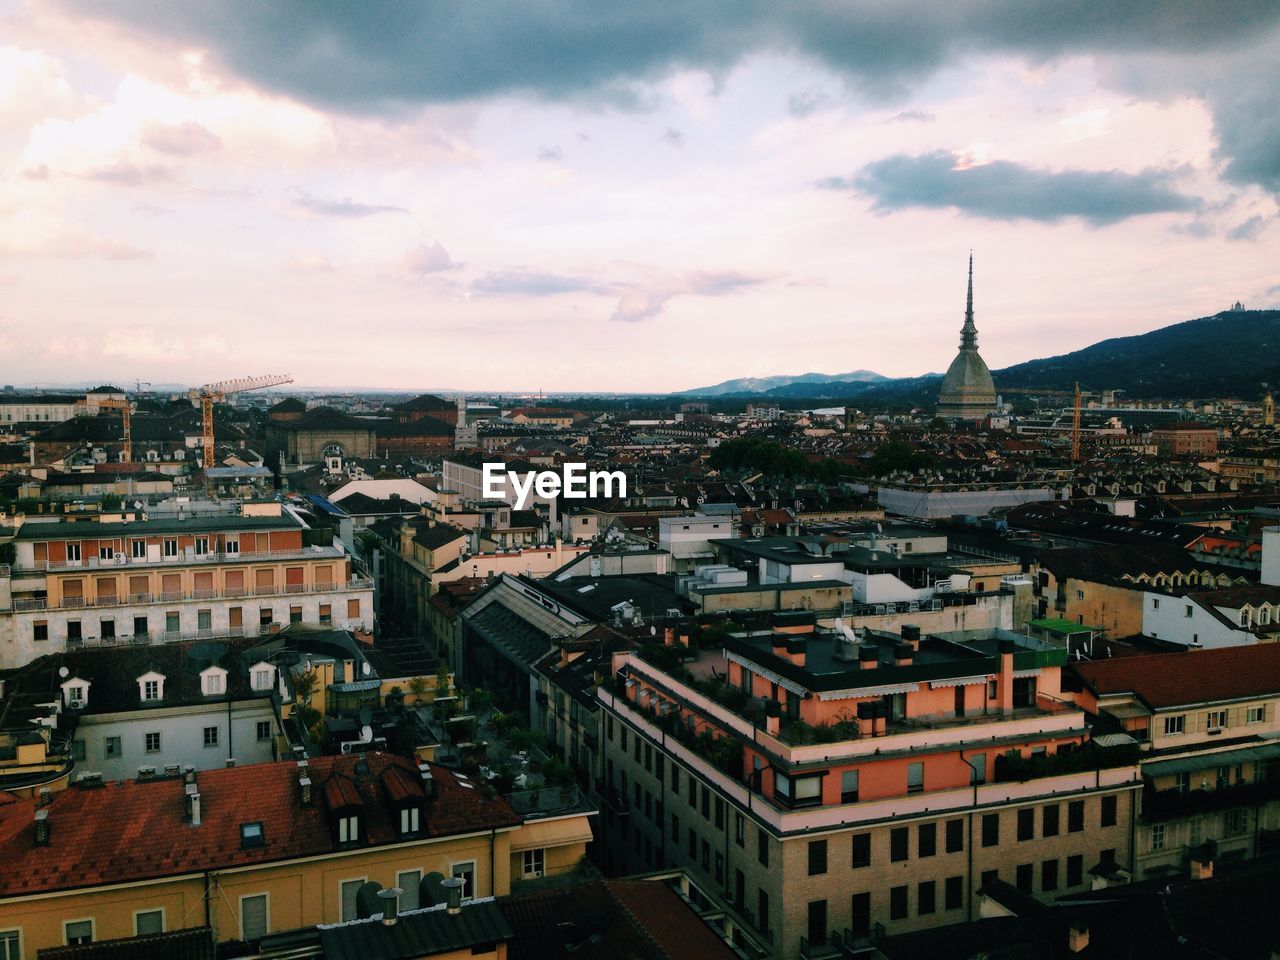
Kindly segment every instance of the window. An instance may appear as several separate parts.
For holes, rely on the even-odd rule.
[[[67,687],[67,703],[68,707],[78,709],[83,707],[85,702],[85,695],[86,687],[81,684],[78,684]]]
[[[43,641],[48,640],[48,623],[44,620],[38,620],[33,622],[33,639],[37,641]]]
[[[722,852],[717,851],[715,855],[715,863],[714,876],[716,884],[723,883],[724,877],[724,856]],[[649,842],[646,839],[646,844]]]
[[[417,870],[397,872],[395,886],[401,890],[399,908],[402,912],[420,909],[420,896],[421,872]]]
[[[678,843],[680,835],[680,823],[678,815],[672,812],[671,817],[671,835],[673,843]]]
[[[871,835],[866,833],[852,835],[851,868],[858,868],[869,867],[871,863]]]
[[[271,738],[271,721],[258,721],[256,725],[256,739],[260,742],[269,741]]]
[[[930,880],[919,883],[917,893],[917,915],[923,916],[933,914],[936,910],[936,881]]]
[[[77,642],[81,640],[83,636],[82,631],[82,623],[78,620],[70,620],[67,624],[67,640],[70,642]]]
[[[82,762],[86,760],[86,741],[82,739],[77,739],[72,741],[72,760],[78,762]],[[1,955],[0,960],[4,960]]]
[[[204,695],[209,696],[220,695],[225,692],[224,675],[220,672],[215,671],[205,674],[202,678]]]
[[[1249,826],[1248,810],[1244,808],[1233,808],[1224,812],[1224,832],[1226,836],[1238,836],[1248,832]]]
[[[936,852],[936,824],[932,823],[918,825],[918,856],[922,858],[934,856]]]
[[[463,879],[462,896],[463,901],[475,898],[476,893],[475,880],[475,861],[469,861],[464,863],[454,864],[451,868],[451,875]]]
[[[1160,851],[1165,849],[1166,836],[1164,824],[1155,824],[1150,829],[1150,847],[1151,851]]]
[[[890,920],[904,920],[908,915],[908,889],[906,885],[891,887],[890,894]]]
[[[893,828],[890,832],[891,862],[901,862],[907,860],[909,856],[909,830],[906,826],[899,828]]]
[[[923,762],[913,762],[908,765],[907,786],[907,793],[913,793],[922,792],[924,789],[924,777]]]
[[[1017,865],[1015,876],[1015,885],[1017,889],[1025,893],[1031,893],[1033,886],[1033,863]]]
[[[82,558],[81,543],[67,543],[66,548],[67,562],[76,563],[80,562]]]
[[[117,736],[104,737],[104,757],[109,759],[112,758],[118,758],[122,756],[121,738]]]
[[[408,835],[418,833],[420,822],[420,809],[416,806],[409,806],[400,809],[400,831],[401,835]]]
[[[1076,800],[1068,803],[1067,829],[1069,833],[1082,832],[1084,828],[1084,800]]]
[[[709,840],[701,839],[701,866],[704,871],[710,870],[710,849]]]
[[[64,922],[64,936],[65,944],[69,946],[93,943],[94,923],[92,919],[80,920]]]
[[[808,940],[812,946],[821,946],[825,944],[828,935],[827,926],[827,902],[825,899],[808,902]]]
[[[147,732],[144,736],[145,753],[158,753],[161,749],[161,736],[160,732]]]
[[[758,827],[757,836],[757,850],[758,862],[762,865],[767,867],[769,864],[769,852],[768,837],[767,833],[763,827]]]
[[[256,669],[252,672],[252,688],[257,691],[267,691],[271,689],[273,678],[273,670],[269,667],[265,667]]]
[[[775,797],[790,806],[815,805],[821,803],[821,776],[810,776],[793,778],[775,770]],[[706,807],[704,791],[704,809]]]
[[[163,555],[165,558],[178,556],[178,540],[175,538],[165,538],[163,541]]]
[[[757,910],[757,917],[758,929],[763,933],[769,932],[769,899],[767,893],[764,889],[758,889]]]
[[[745,817],[741,812],[735,813],[735,843],[740,847],[745,846]]]
[[[949,911],[961,909],[963,900],[963,876],[953,876],[946,879],[944,885],[944,909]]]
[[[808,875],[813,876],[827,873],[827,840],[811,840],[808,845]]]
[[[360,599],[348,599],[348,605],[347,616],[349,620],[360,620],[361,614]]]
[[[146,544],[145,540],[139,539],[133,539],[131,542],[131,556],[135,559],[146,559]]]
[[[203,631],[209,631],[212,629],[211,618],[211,610],[205,609],[197,610],[197,629]]]
[[[115,619],[100,619],[100,637],[104,640],[114,640],[116,636],[115,623]]]
[[[273,609],[269,607],[260,608],[260,627],[270,627],[274,621]]]
[[[723,799],[717,796],[715,799],[714,809],[715,813],[715,825],[717,829],[723,830],[725,826],[725,804]]]
[[[999,879],[999,871],[995,869],[990,869],[982,872],[981,877],[981,888]]]
[[[0,931],[0,960],[21,960],[21,936],[19,930]]]
[[[246,849],[265,846],[265,837],[262,821],[240,823],[240,849]]]
[[[147,616],[134,616],[133,621],[133,636],[136,637],[146,638],[149,631],[149,622]]]
[[[289,621],[291,623],[302,623],[302,606],[290,606]]]
[[[1265,706],[1256,706],[1247,708],[1246,719],[1246,723],[1251,724],[1264,722],[1265,718]]]
[[[332,623],[332,608],[331,604],[326,603],[319,605],[319,624],[328,625]]]
[[[205,747],[210,747],[217,746],[219,741],[219,728],[216,726],[207,726],[203,728],[203,743]]]
[[[1058,804],[1048,804],[1043,809],[1042,836],[1047,837],[1057,836],[1059,832],[1059,808]]]
[[[991,813],[983,815],[982,824],[982,847],[989,847],[998,845],[999,841],[999,813]]]
[[[850,803],[857,802],[859,798],[859,774],[858,770],[847,770],[842,773],[841,778],[842,782],[841,799],[841,803]]]
[[[689,827],[687,836],[688,856],[692,859],[696,858],[697,852],[697,837],[696,833],[692,827]],[[765,864],[768,858],[766,857],[760,861]]]
[[[1056,890],[1058,886],[1059,861],[1056,859],[1042,861],[1041,880],[1041,889],[1046,892]]]
[[[523,851],[522,877],[526,879],[535,878],[544,876],[545,870],[545,854],[542,848]]]
[[[240,552],[240,547],[238,539],[227,539],[224,543],[224,552],[229,555],[238,555]]]
[[[963,831],[964,823],[962,819],[957,818],[946,822],[945,835],[946,853],[953,853],[963,851]]]
[[[870,893],[866,892],[852,894],[851,903],[851,920],[850,931],[856,937],[865,937],[870,933],[871,925],[871,916]]]
[[[1193,609],[1192,605],[1188,604],[1184,606],[1184,618],[1191,618],[1193,615]],[[1247,613],[1242,613],[1242,620],[1247,617]]]
[[[1075,854],[1067,857],[1066,878],[1066,886],[1071,887],[1080,885],[1083,881],[1083,856],[1079,854]]]
[[[1101,806],[1100,827],[1114,827],[1117,821],[1118,807],[1118,798],[1114,795],[1104,796],[1101,800]]]
[[[1022,808],[1017,813],[1017,841],[1024,841],[1034,839],[1034,808]]]
[[[672,792],[678,794],[680,786],[680,767],[673,762],[671,768],[671,780],[670,780]]]
[[[359,891],[365,882],[365,878],[341,881],[340,886],[341,922],[348,922],[358,919],[358,905],[357,900]]]
[[[1076,593],[1077,600],[1084,600],[1084,590],[1077,590]]]
[[[1227,728],[1227,710],[1216,710],[1210,711],[1206,714],[1206,725],[1208,732],[1212,733]]]

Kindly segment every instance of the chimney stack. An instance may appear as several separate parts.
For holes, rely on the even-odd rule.
[[[49,811],[48,807],[42,807],[35,812],[35,846],[48,846],[50,841],[50,834]]]
[[[422,784],[425,797],[429,800],[434,799],[435,795],[435,786],[434,779],[429,766],[425,763],[421,763],[419,767]]]
[[[903,641],[894,646],[895,666],[907,666],[912,664],[915,650],[911,643]]]
[[[310,806],[312,798],[312,783],[308,776],[303,776],[299,779],[300,795],[300,803],[304,806]]]
[[[46,787],[42,787],[39,791],[39,797],[38,801],[40,807],[48,806],[52,801],[52,793],[50,788]]]
[[[870,670],[877,669],[879,665],[879,647],[872,643],[868,643],[861,646],[858,653],[859,667],[862,670]]]
[[[918,651],[920,642],[920,627],[916,625],[905,624],[901,626],[901,637],[904,642],[910,643],[914,651]]]
[[[401,888],[393,887],[380,890],[377,895],[383,902],[382,923],[386,926],[392,926],[396,924],[398,919],[398,900],[402,892]]]
[[[447,914],[455,916],[461,912],[461,899],[464,883],[461,878],[453,876],[441,882],[441,886],[446,890],[447,898]]]
[[[189,820],[192,826],[201,826],[201,798],[197,788],[194,783],[186,786],[186,797],[188,802]]]
[[[1090,934],[1089,927],[1082,923],[1070,925],[1068,936],[1068,949],[1071,954],[1079,953],[1088,948],[1090,941]]]

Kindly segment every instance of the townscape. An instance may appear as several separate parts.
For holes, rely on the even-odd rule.
[[[1193,938],[1261,951],[1273,931],[1248,924],[1280,870],[1280,460],[1272,395],[1123,404],[1110,396],[1030,390],[1019,408],[1003,400],[977,348],[971,267],[960,349],[932,405],[887,413],[730,399],[321,395],[290,392],[288,374],[213,383],[177,395],[105,385],[76,394],[4,392],[0,594],[0,931],[29,956],[413,957],[466,955],[551,956],[623,950],[630,956],[855,957],[970,956],[975,949],[1155,957]],[[582,477],[589,466],[625,480],[570,500],[532,482],[540,470]]]

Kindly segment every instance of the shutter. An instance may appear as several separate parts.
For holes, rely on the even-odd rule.
[[[319,586],[330,586],[333,582],[333,569],[331,565],[322,565],[314,568],[315,583]]]
[[[167,594],[181,594],[181,574],[162,574],[162,593]]]
[[[214,588],[213,571],[199,571],[195,573],[194,586],[196,590],[212,592]]]
[[[234,571],[227,571],[225,575],[225,585],[228,590],[243,590],[245,584],[244,579],[244,570],[236,570]]]
[[[341,888],[341,922],[347,922],[357,919],[357,897],[364,880],[342,881]]]
[[[274,569],[267,568],[255,570],[255,587],[260,590],[269,589],[274,587]]]
[[[69,598],[79,598],[83,596],[83,585],[80,579],[66,580],[62,582],[62,588],[63,596]]]
[[[402,892],[399,903],[399,908],[401,912],[420,909],[420,888],[421,878],[420,871],[408,871],[397,874],[396,886],[400,888]]]
[[[148,595],[150,590],[149,578],[145,575],[131,575],[129,578],[129,593],[131,596]]]
[[[267,898],[265,894],[244,897],[241,902],[242,916],[241,920],[242,930],[242,939],[247,942],[260,940],[267,933]]]
[[[286,570],[286,585],[295,586],[302,586],[304,579],[304,569],[301,567],[288,567]]]

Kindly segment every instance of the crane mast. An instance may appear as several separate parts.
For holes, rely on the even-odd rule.
[[[203,469],[207,470],[214,462],[214,439],[213,412],[214,404],[233,394],[285,384],[294,382],[291,375],[263,375],[230,379],[211,383],[189,390],[188,395],[194,401],[199,401],[201,407],[202,429]]]

